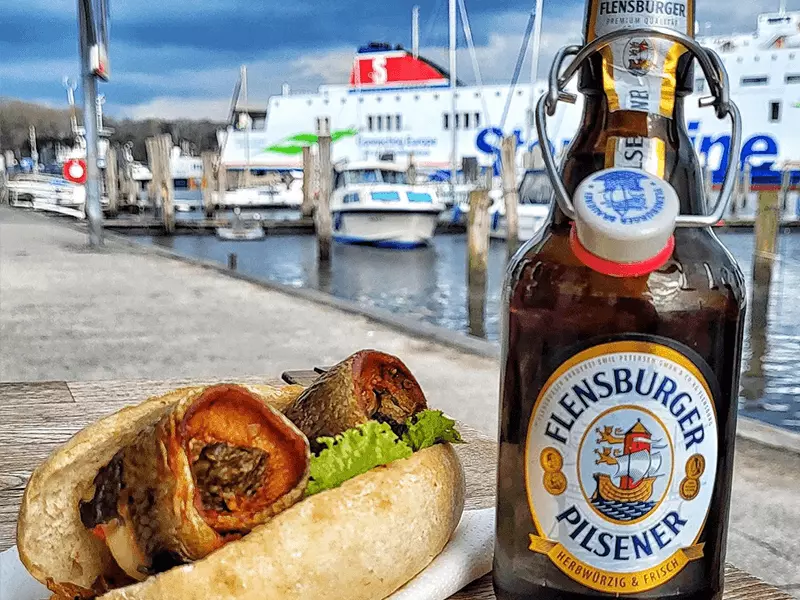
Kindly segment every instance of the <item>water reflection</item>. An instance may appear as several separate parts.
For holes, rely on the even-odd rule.
[[[374,248],[334,244],[330,270],[318,271],[315,237],[307,235],[271,236],[256,242],[221,241],[212,236],[180,235],[172,237],[143,237],[138,239],[172,248],[182,254],[227,264],[228,253],[236,252],[239,272],[297,287],[310,287],[368,306],[372,306],[494,341],[499,337],[502,282],[506,260],[506,245],[493,242],[490,248],[486,292],[470,299],[468,291],[465,236],[437,236],[432,247],[403,252]],[[741,414],[800,431],[800,370],[796,367],[800,352],[800,304],[795,300],[796,290],[800,290],[800,232],[787,232],[780,236],[769,299],[753,296],[748,309],[754,315],[760,303],[766,303],[768,320],[761,319],[747,328],[742,385]],[[749,286],[752,275],[753,235],[749,231],[721,233],[720,238],[739,261]],[[675,275],[674,285],[691,285],[690,274]]]

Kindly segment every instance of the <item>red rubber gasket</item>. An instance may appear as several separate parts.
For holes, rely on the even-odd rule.
[[[670,237],[665,247],[655,256],[644,261],[632,263],[620,263],[607,260],[592,253],[583,246],[578,238],[575,225],[573,222],[570,235],[570,246],[576,257],[584,264],[590,268],[604,275],[623,278],[643,276],[655,271],[664,265],[671,258],[675,245],[674,235]]]

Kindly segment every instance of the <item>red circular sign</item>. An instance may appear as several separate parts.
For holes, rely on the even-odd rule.
[[[86,182],[87,174],[86,164],[84,160],[80,159],[71,159],[64,163],[63,170],[63,174],[64,178],[73,183],[82,184]]]

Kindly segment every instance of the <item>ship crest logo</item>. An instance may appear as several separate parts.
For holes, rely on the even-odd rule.
[[[617,420],[608,426],[603,424],[595,428],[596,439],[593,451],[596,457],[594,463],[598,469],[592,473],[595,484],[594,491],[589,499],[591,504],[599,513],[613,522],[625,523],[642,519],[652,512],[659,503],[654,490],[659,478],[664,476],[664,451],[668,452],[669,447],[662,438],[655,438],[639,417],[632,426],[626,429],[617,425]]]
[[[652,71],[655,65],[655,52],[653,43],[646,38],[632,38],[627,44],[626,51],[627,71],[633,75],[639,77],[644,77]]]

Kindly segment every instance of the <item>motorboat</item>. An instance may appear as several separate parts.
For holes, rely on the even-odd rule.
[[[434,235],[439,215],[446,209],[431,186],[411,185],[408,181],[406,168],[391,162],[374,160],[361,162],[347,163],[335,170],[334,190],[330,202],[333,224],[333,237],[338,243],[365,244],[390,248],[412,248],[428,244]]]
[[[549,215],[552,189],[548,176],[543,169],[529,169],[525,173],[519,186],[518,225],[518,236],[520,241],[526,241],[532,238],[545,223]],[[491,219],[490,236],[496,239],[507,239],[507,224],[505,204],[501,197],[492,203],[489,210]]]
[[[81,219],[85,218],[85,206],[86,194],[84,186],[71,183],[62,177],[40,173],[22,173],[10,177],[7,183],[9,202],[11,206],[61,214]]]
[[[251,220],[245,220],[241,218],[241,209],[235,208],[233,220],[229,227],[216,227],[216,234],[218,238],[229,241],[256,241],[264,238],[265,234],[260,215],[255,215]]]

